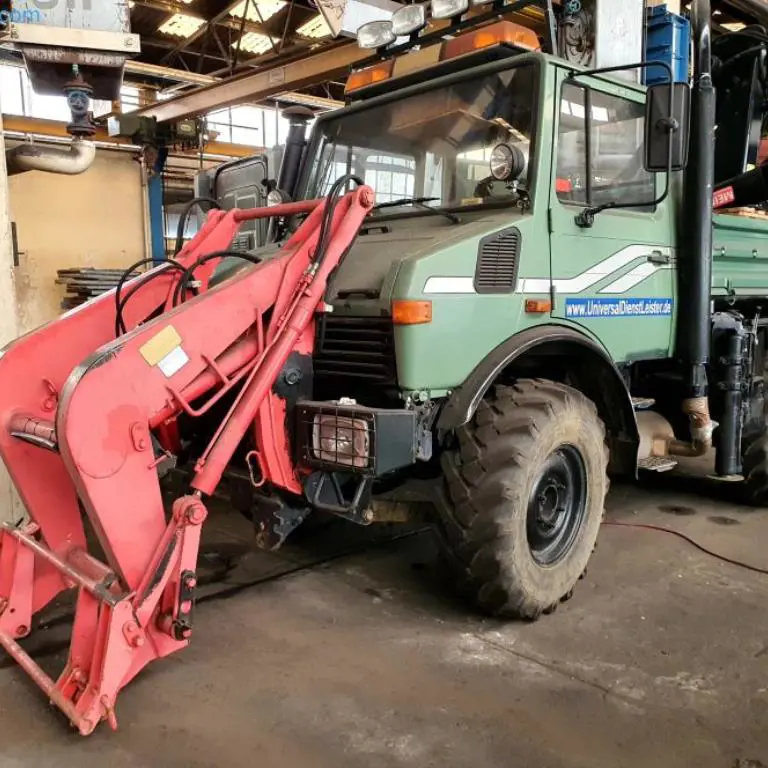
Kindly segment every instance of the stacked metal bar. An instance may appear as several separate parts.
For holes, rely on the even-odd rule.
[[[95,297],[114,289],[123,275],[125,270],[117,269],[103,269],[88,267],[61,269],[57,273],[56,283],[65,286],[65,295],[61,303],[62,310],[70,310],[83,304]],[[137,276],[139,272],[134,272],[129,279]]]

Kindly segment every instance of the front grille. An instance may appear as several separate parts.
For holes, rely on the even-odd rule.
[[[396,383],[396,372],[393,323],[390,318],[370,317],[353,317],[328,314],[322,316],[318,323],[314,365],[315,377],[319,379],[339,378],[381,385]]]
[[[512,293],[515,289],[517,277],[521,238],[519,230],[514,227],[484,238],[480,243],[475,278],[475,290],[481,294],[501,294]]]

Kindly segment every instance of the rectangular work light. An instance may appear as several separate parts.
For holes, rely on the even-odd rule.
[[[393,15],[391,21],[394,33],[398,37],[412,34],[421,30],[426,26],[426,9],[424,4],[417,4],[404,6]]]
[[[372,21],[362,25],[358,30],[357,34],[358,44],[361,49],[377,49],[390,44],[396,39],[396,35],[394,31],[392,22],[388,20],[382,20],[380,21]]]
[[[306,467],[323,471],[345,471],[363,475],[379,477],[392,471],[412,464],[416,461],[418,428],[415,411],[404,410],[374,409],[352,403],[336,402],[300,402],[296,408],[296,445],[299,462]]]
[[[436,19],[451,19],[466,13],[469,7],[469,0],[431,0],[432,17]]]

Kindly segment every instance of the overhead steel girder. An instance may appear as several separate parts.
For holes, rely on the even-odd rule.
[[[325,82],[346,73],[350,66],[367,57],[370,53],[360,49],[353,42],[334,47],[286,64],[265,68],[200,88],[188,94],[154,104],[139,110],[138,114],[156,118],[160,122],[174,121],[203,114],[244,103],[262,101],[270,97],[286,92]]]

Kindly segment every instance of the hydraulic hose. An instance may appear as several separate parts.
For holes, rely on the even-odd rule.
[[[190,214],[195,207],[201,207],[206,204],[213,208],[220,209],[220,205],[218,201],[210,197],[201,197],[191,200],[185,207],[181,213],[177,230],[177,236],[174,251],[175,256],[182,250],[184,243],[184,235]]]

